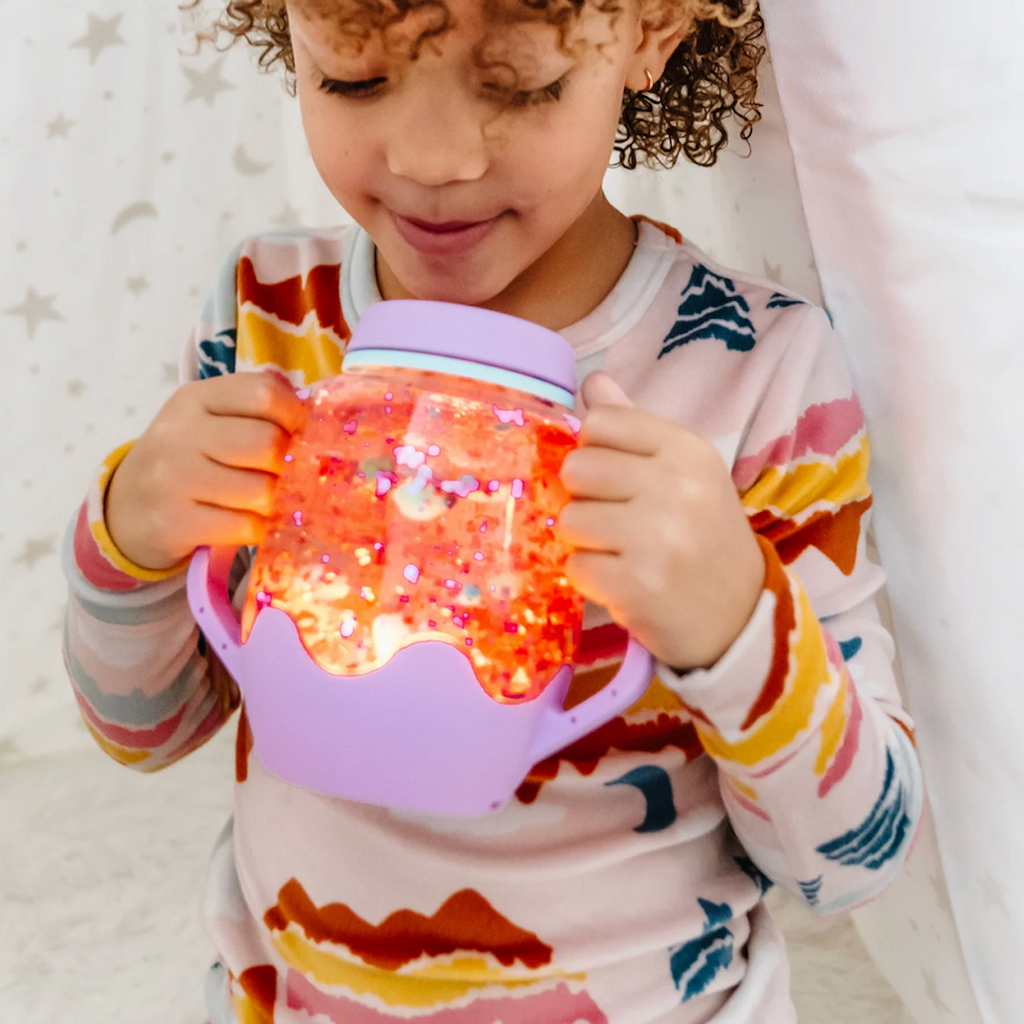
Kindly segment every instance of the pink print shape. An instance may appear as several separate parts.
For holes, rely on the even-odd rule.
[[[489,999],[479,998],[464,1006],[446,1008],[410,1018],[404,1013],[398,1017],[339,995],[330,995],[313,986],[301,973],[290,968],[287,973],[287,1005],[290,1010],[302,1010],[312,1016],[321,1015],[334,1024],[407,1024],[413,1019],[417,1024],[495,1024],[498,1020],[504,1024],[559,1024],[608,1024],[608,1019],[586,991],[574,993],[564,981],[543,991]]]
[[[859,748],[859,735],[863,714],[861,706],[851,680],[849,684],[851,704],[848,713],[848,724],[843,740],[831,764],[818,785],[818,796],[823,799],[836,784],[846,775]]]
[[[514,424],[518,426],[524,426],[527,421],[525,420],[522,408],[517,408],[509,410],[499,408],[496,404],[492,404],[492,409],[495,415],[502,424]]]
[[[735,485],[743,490],[751,486],[761,471],[768,465],[781,466],[810,452],[833,458],[864,428],[864,414],[856,395],[810,406],[799,419],[793,431],[768,442],[755,454],[736,459],[732,474]]]

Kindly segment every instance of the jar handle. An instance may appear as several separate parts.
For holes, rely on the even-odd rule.
[[[531,763],[536,764],[592,732],[626,710],[639,700],[652,681],[655,669],[655,659],[638,641],[630,637],[624,659],[613,679],[601,690],[569,710],[559,707],[548,710],[538,729],[530,755]]]
[[[238,679],[242,661],[241,628],[228,597],[228,579],[236,550],[227,546],[214,548],[202,546],[196,549],[192,557],[187,574],[187,592],[189,605],[199,627],[211,648],[233,678]]]

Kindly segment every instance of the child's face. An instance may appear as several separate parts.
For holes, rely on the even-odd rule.
[[[288,7],[303,123],[313,158],[333,196],[376,242],[381,277],[388,269],[408,293],[418,298],[481,304],[497,296],[529,269],[545,273],[544,256],[569,231],[594,216],[613,145],[626,77],[635,78],[641,32],[633,0],[617,16],[602,14],[589,2],[560,47],[557,28],[542,21],[517,20],[526,8],[521,0],[486,0],[491,17],[484,19],[484,0],[446,0],[451,26],[443,34],[422,43],[417,59],[408,59],[409,45],[439,20],[438,7],[424,4],[384,34],[374,31],[362,47],[351,45],[337,27],[353,0],[290,0]],[[321,89],[324,80],[363,84],[355,95]],[[509,68],[515,73],[515,97],[508,103]],[[474,224],[463,230],[437,231],[437,225]]]

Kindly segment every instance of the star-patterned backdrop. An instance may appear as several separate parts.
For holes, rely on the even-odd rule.
[[[32,4],[6,0],[0,51],[6,95],[0,110],[0,325],[2,436],[0,447],[0,563],[5,579],[0,605],[0,771],[34,757],[91,748],[60,660],[60,634],[66,591],[58,560],[62,536],[102,457],[125,440],[138,436],[175,387],[180,350],[225,252],[245,234],[286,226],[332,224],[346,217],[320,181],[306,150],[297,108],[278,75],[258,72],[254,51],[242,45],[223,50],[211,40],[218,2],[129,4],[121,0],[68,0]],[[769,68],[764,83],[765,112],[749,160],[729,151],[712,171],[683,165],[669,173],[610,171],[607,192],[621,208],[671,222],[719,261],[792,287],[818,302],[820,295],[790,151]],[[896,896],[930,919],[931,945],[911,957],[924,965],[959,955],[935,858]],[[926,980],[903,987],[908,1001],[929,1005]]]

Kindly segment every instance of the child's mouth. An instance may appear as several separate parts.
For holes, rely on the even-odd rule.
[[[399,235],[411,246],[420,252],[429,255],[451,255],[465,253],[483,241],[495,227],[502,215],[482,221],[453,221],[437,223],[404,216],[390,211]]]

